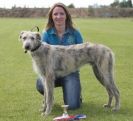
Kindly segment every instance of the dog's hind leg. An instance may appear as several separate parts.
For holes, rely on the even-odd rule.
[[[116,111],[120,109],[120,95],[118,90],[115,84],[114,79],[113,68],[114,64],[114,60],[113,53],[110,53],[108,58],[106,58],[107,62],[105,64],[107,65],[105,67],[107,68],[105,70],[107,71],[103,71],[103,73],[105,84],[106,89],[109,90],[110,95],[113,95],[115,99],[115,108],[114,106],[113,111]]]
[[[115,82],[110,81],[110,85],[109,85],[105,88],[109,88],[107,89],[111,91],[109,92],[114,96],[115,100],[115,108],[114,106],[113,111],[118,111],[120,108],[120,95],[118,90],[115,84],[113,83]]]
[[[104,107],[110,108],[111,106],[112,101],[113,97],[113,95],[110,89],[105,86],[105,80],[104,82],[103,79],[104,81],[104,76],[101,72],[96,64],[93,64],[92,69],[93,67],[93,71],[98,81],[104,86],[106,87],[104,88],[106,88],[109,98],[108,99],[108,103],[103,105],[105,106]]]
[[[120,106],[119,96],[119,92],[117,88],[114,83],[113,72],[113,58],[111,54],[109,57],[105,57],[104,59],[104,56],[101,58],[99,62],[92,65],[94,73],[96,77],[99,81],[106,89],[109,96],[109,98],[108,103],[104,106],[107,107],[111,107],[111,102],[112,104],[113,95],[115,98],[115,108],[112,110],[116,111],[119,110]]]
[[[115,103],[115,108],[114,106],[113,111],[118,111],[120,108],[120,94],[117,88],[115,88],[114,91],[115,98],[116,102]]]
[[[107,78],[106,81],[108,80],[108,84],[107,82],[105,85],[105,86],[109,96],[109,99],[108,104],[104,105],[104,107],[111,107],[112,99],[114,96],[115,100],[115,108],[114,106],[113,111],[115,111],[119,110],[120,106],[120,102],[119,98],[120,98],[118,89],[117,89],[116,85],[115,85],[113,80],[111,80],[113,79],[107,80],[110,78]]]
[[[109,99],[108,97],[108,102],[109,103],[102,105],[107,108],[111,108],[112,98],[113,100],[113,95],[111,91],[107,88],[106,89],[108,93]]]

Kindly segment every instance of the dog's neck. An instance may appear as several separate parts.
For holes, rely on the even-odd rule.
[[[34,51],[38,50],[41,45],[41,41],[35,48],[30,51],[32,52],[36,52]]]

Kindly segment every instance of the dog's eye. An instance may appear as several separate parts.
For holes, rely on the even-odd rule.
[[[34,40],[36,38],[32,37],[31,36],[31,40]]]
[[[23,37],[23,40],[26,40],[26,37]]]

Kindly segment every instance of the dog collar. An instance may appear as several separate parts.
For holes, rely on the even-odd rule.
[[[33,52],[37,50],[37,48],[38,50],[41,45],[41,42],[37,47],[31,50],[31,52]]]

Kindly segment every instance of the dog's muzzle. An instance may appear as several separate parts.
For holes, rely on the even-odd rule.
[[[30,45],[25,45],[24,49],[26,50],[24,51],[26,54],[29,49],[30,51]]]

